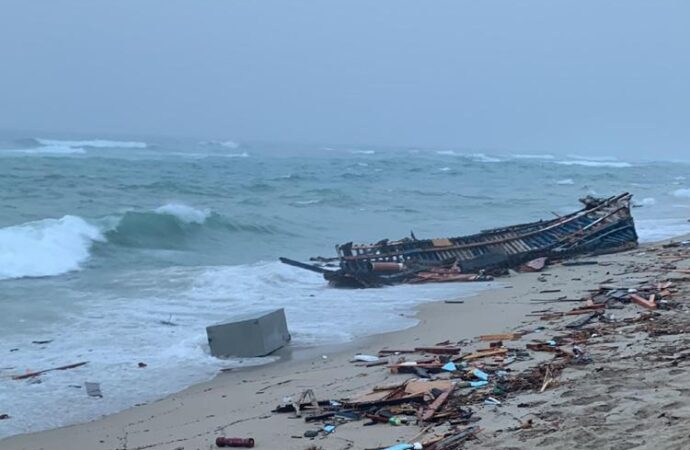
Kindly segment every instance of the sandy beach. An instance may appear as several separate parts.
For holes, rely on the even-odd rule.
[[[308,423],[290,413],[271,413],[287,397],[297,399],[304,390],[311,389],[319,400],[354,399],[377,386],[398,384],[414,376],[410,374],[394,374],[385,366],[368,367],[351,361],[356,353],[376,355],[381,349],[402,349],[457,342],[464,355],[488,346],[478,335],[523,332],[518,340],[502,342],[509,350],[526,350],[526,345],[556,340],[559,351],[586,355],[567,365],[543,389],[523,389],[502,395],[498,406],[467,400],[481,430],[464,444],[467,448],[616,448],[687,448],[690,444],[690,386],[687,375],[690,321],[688,297],[690,276],[681,271],[690,267],[690,246],[666,247],[656,243],[623,253],[586,258],[597,263],[576,266],[550,265],[543,272],[514,274],[498,280],[498,286],[457,303],[439,302],[420,306],[418,313],[419,324],[411,329],[364,338],[342,346],[303,350],[271,365],[232,371],[168,397],[90,422],[38,433],[15,436],[0,441],[2,450],[116,450],[202,450],[214,448],[218,436],[254,438],[257,448],[302,450],[312,446],[325,449],[376,449],[407,442],[426,442],[450,430],[461,431],[468,426],[452,426],[441,420],[423,434],[417,424],[365,426],[362,420],[339,424],[333,434],[320,433],[314,440],[303,437],[306,430],[320,430],[322,422]],[[648,309],[633,303],[607,303],[604,314],[578,330],[581,341],[574,342],[565,326],[582,315],[559,315],[585,304],[584,300],[595,296],[602,285],[626,290],[655,286],[658,309]],[[529,351],[527,356],[503,367],[516,379],[559,356],[557,351]],[[3,405],[2,413],[12,414],[11,405]],[[457,395],[467,394],[467,389],[455,389]],[[494,395],[488,389],[482,399]],[[392,355],[390,363],[401,356]]]

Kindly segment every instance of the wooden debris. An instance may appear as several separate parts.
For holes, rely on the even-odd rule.
[[[484,342],[491,341],[507,341],[518,340],[524,335],[521,333],[505,333],[503,334],[499,334],[483,335],[479,336],[479,339]]]
[[[645,308],[650,309],[656,309],[657,307],[655,300],[653,296],[648,299],[646,299],[636,294],[630,294],[629,299],[634,303]]]
[[[35,377],[48,372],[60,370],[66,370],[75,368],[80,367],[85,365],[89,362],[87,361],[81,362],[73,364],[52,368],[39,371],[25,373],[25,374],[13,376],[12,379],[16,380],[20,380]]]

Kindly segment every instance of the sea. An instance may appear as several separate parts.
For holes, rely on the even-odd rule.
[[[11,419],[0,420],[0,437],[41,430],[89,420],[173,393],[193,384],[209,380],[222,369],[274,362],[276,357],[220,360],[210,356],[204,328],[238,313],[284,307],[295,349],[342,343],[364,336],[414,326],[416,304],[468,295],[486,287],[484,282],[392,287],[368,290],[331,289],[319,275],[278,263],[281,255],[305,261],[312,256],[334,256],[334,245],[346,242],[375,242],[383,238],[451,236],[563,214],[579,209],[578,198],[588,195],[608,196],[624,192],[634,193],[634,215],[641,241],[654,241],[690,232],[690,165],[681,162],[623,159],[604,155],[514,154],[507,152],[470,149],[289,144],[158,138],[108,139],[95,137],[0,135],[0,411]],[[26,380],[14,380],[11,376],[84,361],[89,364],[76,369],[52,372]],[[83,383],[99,382],[104,398],[88,397]]]

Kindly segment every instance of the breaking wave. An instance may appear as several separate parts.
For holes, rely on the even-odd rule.
[[[80,148],[76,148],[60,145],[52,145],[48,146],[38,147],[33,148],[19,149],[11,149],[3,150],[3,152],[18,154],[33,155],[63,155],[82,154],[86,153],[84,149]]]
[[[487,162],[491,163],[498,162],[502,162],[502,160],[498,158],[482,153],[476,153],[468,154],[455,152],[454,150],[441,150],[436,152],[436,154],[446,156],[455,156],[463,158],[469,159],[476,162]]]
[[[375,154],[376,152],[373,150],[350,150],[350,153],[354,154],[371,155]]]
[[[178,203],[170,203],[155,209],[156,214],[170,215],[175,217],[185,223],[194,223],[201,224],[208,218],[211,213],[208,209],[197,209],[190,206]]]
[[[561,165],[571,166],[575,165],[589,167],[597,167],[620,168],[625,168],[632,167],[632,164],[627,162],[617,161],[589,160],[566,160],[564,161],[557,161],[554,163]]]
[[[106,233],[107,241],[120,246],[153,249],[182,249],[189,245],[189,240],[198,237],[204,237],[206,233],[223,232],[265,235],[282,233],[276,228],[269,225],[246,223],[231,220],[222,215],[207,209],[199,209],[179,203],[170,203],[149,211],[126,211]]]
[[[538,159],[551,160],[556,158],[552,155],[548,154],[514,154],[510,155],[514,158],[519,159]]]
[[[149,211],[128,211],[123,214],[88,220],[78,216],[67,215],[59,219],[45,219],[8,227],[0,228],[0,280],[17,278],[55,276],[78,270],[91,258],[93,244],[100,243],[98,248],[111,245],[128,248],[174,250],[187,248],[196,238],[207,239],[214,242],[222,238],[218,233],[249,235],[259,235],[290,234],[271,225],[233,221],[224,216],[206,209],[199,209],[179,203],[170,203]]]
[[[574,184],[574,180],[570,178],[566,178],[568,179],[562,179],[555,182],[558,185],[572,185]]]
[[[67,215],[59,219],[46,219],[0,229],[0,279],[53,276],[80,269],[82,264],[89,259],[91,246],[95,242],[104,240],[101,230],[80,217]]]

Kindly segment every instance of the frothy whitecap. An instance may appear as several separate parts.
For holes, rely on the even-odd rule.
[[[145,142],[131,141],[120,141],[99,139],[93,140],[63,140],[39,138],[35,140],[43,146],[60,146],[74,148],[118,148],[141,149],[147,148],[147,144]]]
[[[193,223],[200,224],[204,223],[211,213],[208,209],[199,209],[180,203],[169,203],[155,209],[155,212],[159,214],[165,214],[173,216],[185,223]]]
[[[54,276],[80,269],[82,264],[88,260],[93,242],[104,240],[102,233],[96,226],[90,224],[80,217],[67,215],[59,219],[46,219],[0,229],[0,279],[31,277]]]

